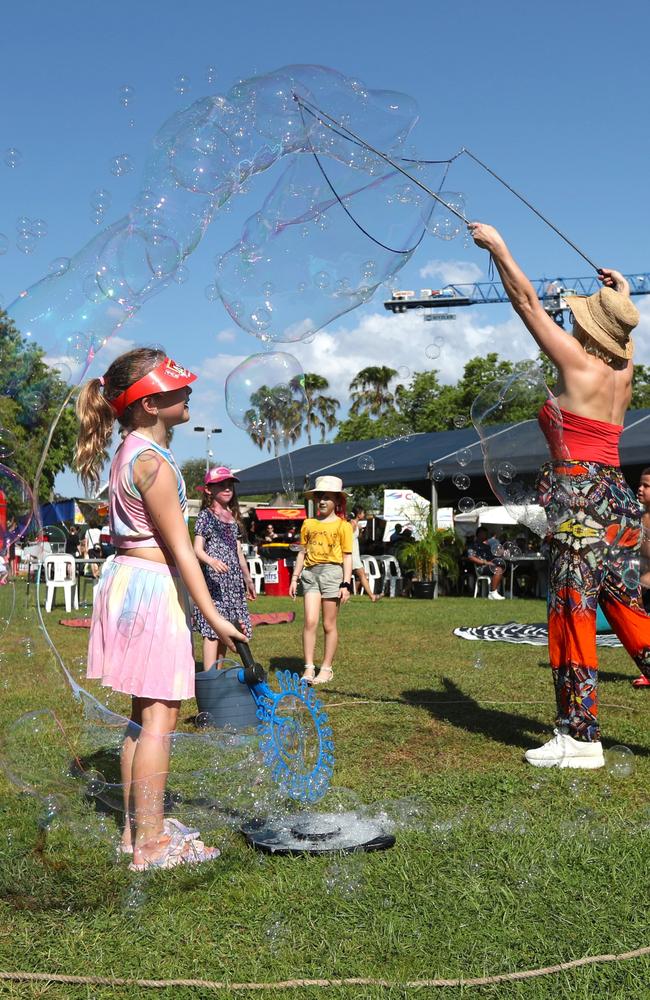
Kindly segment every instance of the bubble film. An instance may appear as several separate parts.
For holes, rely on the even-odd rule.
[[[379,283],[396,273],[408,261],[422,233],[420,196],[416,191],[404,194],[403,178],[365,150],[300,112],[295,93],[342,119],[361,123],[370,141],[397,154],[417,120],[416,104],[404,95],[368,90],[360,83],[323,67],[292,66],[238,83],[225,95],[201,98],[166,121],[153,139],[138,195],[127,215],[104,228],[73,256],[66,271],[51,273],[23,292],[8,310],[19,330],[52,357],[64,360],[70,336],[81,334],[90,346],[85,358],[71,358],[72,380],[78,382],[99,350],[151,297],[173,284],[176,271],[199,244],[216,214],[255,177],[286,156],[287,162],[269,196],[249,218],[237,244],[219,255],[214,284],[235,323],[264,340],[299,340],[371,297]],[[100,225],[111,198],[102,189],[94,192],[90,204]],[[133,167],[128,153],[118,153],[111,164],[118,176]],[[20,235],[27,253],[34,238],[27,227]],[[441,168],[431,167],[432,184]],[[384,245],[373,244],[367,232]]]
[[[301,365],[294,356],[281,352],[253,355],[243,362],[228,375],[225,387],[226,409],[234,424],[247,432],[253,441],[261,447],[273,448],[277,456],[279,450],[296,440],[300,433],[305,400],[304,389],[304,375]]]
[[[496,498],[518,522],[544,538],[548,530],[548,521],[543,508],[539,504],[537,482],[541,465],[552,460],[550,450],[537,418],[540,409],[550,400],[554,445],[560,455],[563,451],[561,414],[545,382],[541,370],[534,363],[525,363],[506,378],[493,382],[478,394],[471,408],[471,419],[480,437],[485,474]]]

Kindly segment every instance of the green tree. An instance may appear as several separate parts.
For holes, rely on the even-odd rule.
[[[198,487],[203,486],[206,467],[206,463],[204,458],[193,458],[185,461],[181,467],[181,472],[185,481],[187,493],[189,497],[196,497],[198,495]]]
[[[631,409],[640,409],[650,407],[650,365],[635,364],[633,372],[632,392],[631,405]]]
[[[323,394],[329,387],[329,383],[326,378],[315,373],[305,373],[304,376],[297,377],[291,380],[290,386],[294,392],[300,389],[304,394],[304,402],[302,418],[302,423],[307,435],[308,445],[312,444],[312,429],[318,429],[322,443],[325,439],[326,433],[336,425],[336,411],[340,406],[339,400]]]
[[[352,403],[350,407],[350,414],[355,416],[366,411],[370,416],[377,417],[387,412],[394,405],[394,393],[390,391],[389,384],[398,373],[395,369],[385,366],[370,366],[359,371],[349,385]]]
[[[69,388],[44,361],[44,353],[38,346],[29,343],[21,336],[8,316],[0,310],[0,425],[11,444],[7,450],[14,451],[0,460],[33,486],[41,461],[43,462],[38,484],[38,499],[43,502],[52,499],[55,476],[70,465],[76,441],[78,426]],[[56,420],[45,459],[43,455],[47,439]]]

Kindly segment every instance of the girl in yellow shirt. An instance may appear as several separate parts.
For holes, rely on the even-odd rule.
[[[305,664],[303,678],[312,684],[326,683],[334,677],[332,664],[338,642],[337,619],[339,605],[348,601],[352,588],[352,527],[339,514],[345,512],[345,495],[341,479],[333,476],[323,476],[316,479],[315,488],[304,495],[308,498],[314,497],[316,504],[316,518],[308,518],[303,522],[300,541],[302,548],[297,557],[290,586],[290,596],[296,598],[298,579],[302,580],[304,599],[303,645]],[[322,664],[317,676],[314,661],[316,638],[321,609],[324,635],[324,652]]]

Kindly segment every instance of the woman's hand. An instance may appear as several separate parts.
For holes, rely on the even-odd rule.
[[[351,593],[347,588],[341,587],[339,591],[339,600],[341,605],[344,605],[350,599]]]
[[[229,572],[229,568],[227,564],[221,560],[215,558],[211,558],[209,564],[217,573],[222,573]]]
[[[622,274],[617,270],[606,268],[599,269],[599,278],[606,287],[612,288],[618,292],[629,296],[630,292],[630,288],[629,284]]]
[[[246,581],[245,581],[247,597],[250,600],[256,600],[257,595],[254,582],[250,578]]]
[[[505,243],[499,232],[493,227],[489,225],[477,222],[469,222],[468,229],[476,245],[493,253],[500,248],[505,246]]]
[[[292,599],[295,600],[297,596],[297,592],[298,580],[297,578],[292,578],[290,583],[289,594]]]

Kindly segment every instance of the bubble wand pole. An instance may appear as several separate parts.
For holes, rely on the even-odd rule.
[[[386,154],[375,148],[371,144],[344,125],[304,99],[294,92],[293,96],[298,105],[318,120],[326,127],[332,129],[334,125],[345,132],[357,142],[379,157],[396,170],[402,174],[448,210],[466,225],[468,225],[468,220],[452,206],[447,203],[441,197],[403,168]]]

